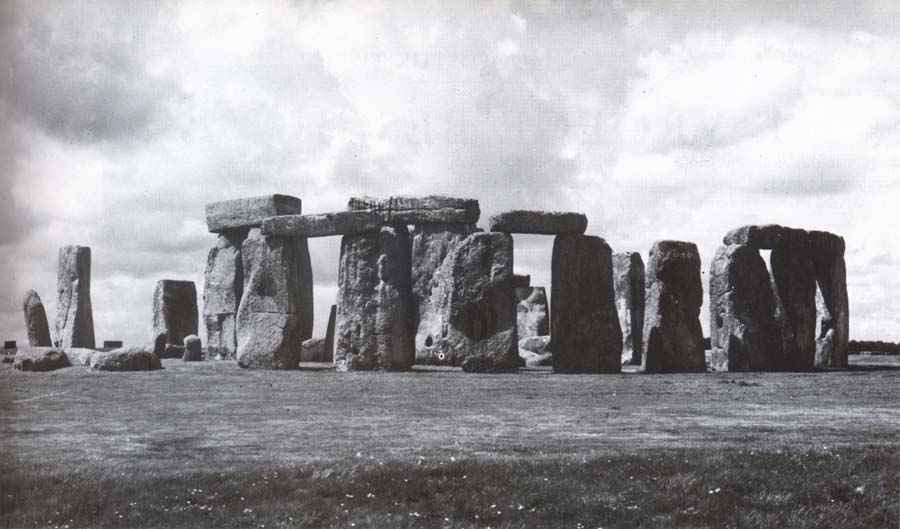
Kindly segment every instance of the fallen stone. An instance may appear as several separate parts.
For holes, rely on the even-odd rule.
[[[530,283],[531,279],[530,275],[525,275],[513,274],[513,288],[519,289],[520,288],[527,288],[531,286]]]
[[[777,225],[747,225],[732,230],[723,237],[723,244],[728,245],[747,245],[757,249],[794,248],[804,248],[808,246],[810,241],[808,231]]]
[[[184,338],[189,335],[196,335],[198,331],[198,317],[196,287],[192,281],[169,280],[164,279],[158,281],[155,289],[153,301],[152,333],[154,348],[153,352],[162,358],[181,357],[183,352],[175,349],[170,350],[170,346],[183,346]],[[165,336],[164,340],[160,339],[161,334]]]
[[[237,317],[237,360],[240,367],[271,369],[294,369],[299,365],[301,341],[311,337],[313,318],[312,276],[308,246],[305,238],[280,237],[263,237],[258,229],[250,230],[241,250],[245,282]]]
[[[521,339],[518,343],[519,351],[526,350],[539,355],[546,354],[550,354],[547,348],[550,342],[550,336],[532,336],[532,337]]]
[[[555,235],[574,234],[583,234],[587,226],[587,216],[579,213],[514,210],[501,213],[490,218],[490,230],[494,232]]]
[[[57,313],[54,345],[58,347],[78,347],[95,348],[95,342],[90,289],[91,263],[91,252],[89,247],[75,246],[67,246],[59,249]]]
[[[382,199],[368,197],[356,198],[351,198],[348,205],[349,211],[357,211],[364,210],[376,212],[385,223],[397,223],[418,225],[434,223],[443,224],[474,224],[478,222],[480,215],[480,208],[477,200],[442,196],[408,197],[399,196]]]
[[[196,335],[189,335],[184,338],[184,352],[182,358],[183,361],[189,362],[202,361],[203,359],[201,339]]]
[[[815,304],[816,282],[815,268],[809,252],[788,248],[776,248],[770,255],[772,278],[776,300],[776,320],[781,328],[782,356],[776,360],[776,369],[780,371],[812,371],[815,366],[815,350],[816,308]]]
[[[329,317],[326,330],[326,334],[323,346],[325,361],[333,362],[334,358],[334,354],[336,315],[337,305],[332,305],[330,309]]]
[[[302,213],[302,203],[301,199],[291,196],[276,194],[216,202],[206,205],[206,219],[209,231],[215,233],[222,233],[230,230],[260,227],[266,218],[282,215],[298,215]]]
[[[47,347],[52,346],[48,322],[43,304],[38,294],[33,290],[29,290],[26,294],[23,304],[25,323],[29,347]]]
[[[537,354],[527,350],[523,350],[519,349],[520,367],[537,367],[552,366],[552,355],[548,353],[542,354]]]
[[[612,373],[621,371],[622,334],[616,310],[613,280],[612,250],[601,237],[581,235],[560,235],[555,238],[552,255],[551,326],[549,349],[552,353],[554,371],[560,373]]]
[[[45,372],[72,366],[65,352],[57,348],[47,347],[28,347],[18,349],[13,360],[13,366],[15,370],[34,372]]]
[[[748,245],[728,245],[719,248],[710,268],[710,309],[711,347],[713,351],[712,368],[717,371],[770,371],[776,368],[776,360],[781,357],[781,333],[775,318],[775,299],[766,265],[758,250]]]
[[[544,287],[515,288],[517,300],[517,334],[519,339],[537,336],[545,336],[550,334],[549,321],[549,312],[546,294]]]
[[[641,365],[643,342],[643,332],[645,305],[645,272],[643,260],[638,252],[627,252],[613,254],[613,270],[617,312],[623,335],[622,365]]]
[[[333,353],[329,354],[329,353],[325,346],[325,339],[321,338],[312,338],[302,341],[300,361],[303,362],[322,362],[333,363]]]
[[[384,223],[377,214],[367,211],[343,211],[334,213],[301,215],[291,215],[272,217],[265,220],[262,227],[262,234],[269,236],[302,237],[306,238],[355,235],[378,232]]]
[[[84,348],[66,348],[64,351],[68,357],[72,366],[80,366],[85,367],[90,366],[92,356],[99,351],[94,349]]]
[[[91,369],[101,371],[125,372],[138,371],[149,371],[162,369],[161,361],[157,355],[140,347],[120,349],[108,352],[97,352],[91,356]]]
[[[342,241],[339,267],[337,317],[337,343],[334,360],[338,370],[407,370],[413,365],[415,354],[412,337],[413,311],[410,260],[411,253],[409,235],[404,225],[393,227],[382,227],[379,232],[345,236]]]
[[[706,368],[702,329],[699,318],[703,297],[699,253],[694,243],[676,241],[657,241],[652,247],[646,272],[647,289],[645,319],[643,334],[644,344],[642,363],[645,372],[652,373],[681,372],[704,372]]]
[[[203,313],[207,334],[207,348],[210,357],[234,357],[236,353],[236,316],[243,290],[243,269],[240,249],[247,234],[243,234],[237,237],[219,235],[216,246],[210,250],[204,275]]]

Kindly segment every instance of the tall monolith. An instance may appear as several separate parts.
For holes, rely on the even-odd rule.
[[[29,346],[34,347],[48,347],[52,346],[48,322],[43,304],[38,294],[33,290],[29,290],[26,294],[23,304],[26,332]]]
[[[95,348],[95,341],[90,289],[91,263],[91,251],[89,247],[79,246],[66,246],[59,250],[57,298],[57,312],[54,345],[58,347],[72,347]]]
[[[613,254],[614,281],[617,312],[623,335],[623,341],[622,364],[641,365],[643,343],[643,332],[645,305],[645,270],[643,260],[638,252],[625,252]]]

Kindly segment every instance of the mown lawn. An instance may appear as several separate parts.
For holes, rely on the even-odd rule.
[[[900,370],[870,365],[845,371],[804,374],[754,374],[561,376],[540,370],[513,375],[471,375],[447,371],[347,374],[318,370],[291,372],[242,371],[229,361],[192,364],[166,360],[163,372],[112,374],[72,368],[46,374],[27,374],[0,367],[0,527],[679,527],[683,528],[770,527],[896,527],[900,520]]]

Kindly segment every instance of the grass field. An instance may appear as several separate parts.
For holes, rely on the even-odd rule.
[[[528,370],[515,375],[475,375],[443,370],[402,373],[337,373],[319,368],[290,372],[246,371],[229,362],[184,363],[167,359],[164,371],[141,373],[100,373],[77,367],[44,374],[19,373],[4,364],[0,370],[0,527],[716,527],[900,527],[900,363],[889,357],[852,357],[853,369],[805,374],[556,375],[546,370]]]

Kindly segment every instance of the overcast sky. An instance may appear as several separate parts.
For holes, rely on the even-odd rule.
[[[278,192],[302,197],[306,213],[344,209],[349,196],[438,193],[479,198],[484,228],[490,214],[513,208],[581,211],[589,216],[588,233],[605,237],[615,251],[648,251],[655,239],[682,239],[699,244],[705,280],[711,259],[726,230],[747,223],[774,223],[833,231],[846,237],[852,338],[900,340],[900,236],[897,231],[900,202],[900,3],[894,2],[647,2],[559,3],[531,2],[236,2],[0,2],[0,212],[0,338],[25,342],[22,301],[28,288],[39,291],[54,326],[58,247],[69,244],[89,245],[93,255],[92,296],[97,339],[142,343],[149,340],[152,292],[158,278],[196,280],[201,296],[206,255],[216,238],[205,230],[205,202]],[[335,299],[339,239],[310,241],[315,279],[316,335],[323,336],[328,307]],[[516,269],[549,287],[551,237],[516,236]]]

